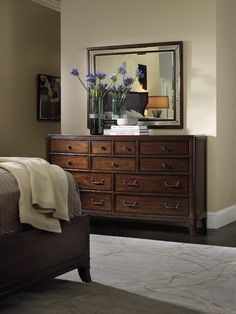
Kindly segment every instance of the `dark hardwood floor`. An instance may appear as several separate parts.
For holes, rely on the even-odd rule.
[[[160,224],[146,223],[130,222],[94,219],[94,217],[91,221],[91,225],[90,230],[92,234],[100,234],[118,236],[141,238],[148,239],[170,241],[189,243],[193,243],[211,245],[225,246],[232,247],[236,247],[236,221],[218,229],[208,229],[206,234],[199,227],[197,236],[193,238],[190,235],[187,227],[175,226]]]

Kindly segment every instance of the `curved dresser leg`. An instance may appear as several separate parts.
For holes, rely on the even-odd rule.
[[[78,267],[77,270],[78,268],[78,272],[80,277],[83,282],[91,282],[90,269],[90,267]]]
[[[189,224],[189,229],[190,235],[191,237],[195,237],[197,234],[197,230],[196,221],[194,220],[190,220],[188,226]]]

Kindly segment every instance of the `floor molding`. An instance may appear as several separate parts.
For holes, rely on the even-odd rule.
[[[217,212],[209,212],[207,218],[207,228],[210,229],[217,229],[230,223],[236,221],[236,204],[231,206],[230,206]]]

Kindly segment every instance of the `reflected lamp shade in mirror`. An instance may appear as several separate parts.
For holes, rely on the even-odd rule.
[[[169,97],[167,96],[149,96],[148,99],[148,103],[146,107],[146,109],[151,109],[152,113],[155,118],[160,118],[162,110],[160,109],[168,109],[169,107]]]

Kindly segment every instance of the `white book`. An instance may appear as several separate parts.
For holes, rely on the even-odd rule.
[[[140,128],[147,128],[147,125],[111,125],[112,128],[122,128],[120,129],[124,128],[128,128],[126,127],[131,128],[135,128],[133,129]]]
[[[147,126],[123,126],[112,125],[111,128],[113,130],[137,130],[135,131],[144,130],[148,130]]]
[[[110,130],[110,133],[108,134],[113,135],[148,135],[149,133],[149,131],[148,130],[144,132],[142,132],[139,130],[140,131],[129,129],[131,130],[125,129],[121,130]]]

